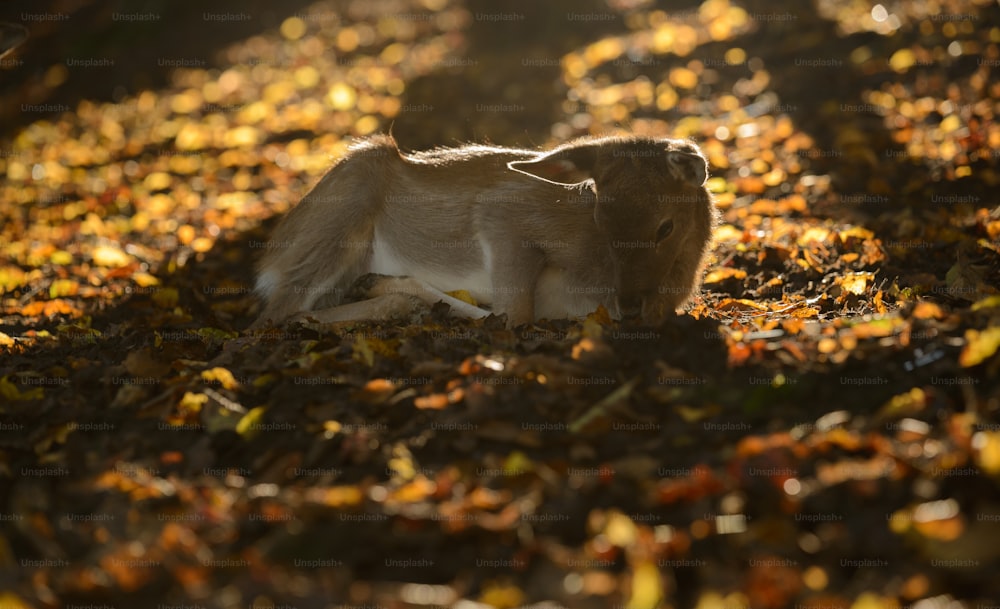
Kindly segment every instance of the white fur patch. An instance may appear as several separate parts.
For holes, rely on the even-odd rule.
[[[256,280],[255,289],[257,292],[267,298],[273,294],[279,282],[279,274],[275,271],[269,270],[261,273]]]
[[[480,303],[487,304],[492,302],[492,284],[489,271],[491,260],[491,253],[481,237],[477,236],[481,245],[484,264],[471,273],[450,272],[427,268],[398,254],[376,227],[373,240],[373,252],[367,272],[399,277],[408,276],[422,281],[442,292],[466,290]],[[461,255],[461,250],[457,250],[455,255]]]

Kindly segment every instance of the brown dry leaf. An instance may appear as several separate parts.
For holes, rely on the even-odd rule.
[[[169,362],[159,360],[156,356],[156,352],[149,348],[141,348],[129,353],[125,358],[123,363],[128,373],[135,377],[158,378],[165,376],[171,370],[171,366]]]
[[[813,307],[801,307],[794,309],[790,315],[798,320],[814,318],[819,316],[820,310]]]
[[[149,556],[136,556],[133,552],[132,544],[127,544],[113,549],[107,554],[101,557],[99,561],[102,572],[111,579],[121,589],[128,592],[136,590],[148,583],[156,571],[144,565],[132,566],[142,562],[142,559],[151,560]]]
[[[783,330],[790,335],[795,335],[800,333],[805,327],[806,322],[802,319],[788,319],[784,320],[781,320],[780,325]]]
[[[874,297],[872,301],[875,311],[879,314],[884,314],[888,311],[883,301],[883,294],[882,290],[878,290]]]

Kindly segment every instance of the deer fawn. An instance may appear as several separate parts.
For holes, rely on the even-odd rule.
[[[688,141],[642,137],[584,137],[545,152],[474,145],[403,154],[389,135],[362,140],[292,209],[274,233],[259,264],[257,289],[267,302],[254,326],[281,321],[297,313],[322,321],[386,318],[412,309],[414,302],[448,302],[457,315],[476,318],[491,313],[443,293],[461,289],[506,318],[511,327],[543,318],[581,317],[604,305],[614,318],[638,318],[653,325],[686,302],[697,289],[717,213],[706,187],[707,161],[696,146]],[[367,273],[391,277],[366,280],[370,300],[343,305],[345,294]]]

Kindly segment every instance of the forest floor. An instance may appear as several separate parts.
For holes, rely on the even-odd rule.
[[[712,0],[670,15],[642,0],[555,2],[542,8],[467,0],[345,0],[307,4],[277,16],[255,2],[227,17],[187,10],[203,50],[185,53],[167,45],[186,32],[176,17],[108,19],[115,2],[83,2],[79,20],[113,24],[105,35],[63,39],[52,19],[37,22],[34,36],[59,43],[24,45],[0,67],[30,73],[4,91],[0,142],[0,547],[0,607],[455,607],[802,608],[982,607],[1000,600],[1000,230],[1000,78],[1000,7],[994,2],[868,3],[805,2],[797,12]],[[615,130],[695,139],[710,157],[710,185],[722,214],[703,290],[686,311],[657,327],[627,328],[596,312],[585,321],[551,321],[507,331],[501,319],[455,320],[436,307],[417,324],[301,324],[255,332],[245,330],[260,308],[251,291],[253,263],[276,223],[356,137],[390,130],[407,150],[474,140],[531,147]],[[150,77],[135,67],[145,61],[172,68]],[[69,60],[117,58],[117,68]]]

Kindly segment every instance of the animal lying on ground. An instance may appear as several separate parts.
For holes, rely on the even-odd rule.
[[[510,328],[542,318],[582,317],[603,305],[613,317],[655,324],[686,302],[698,288],[717,213],[705,185],[708,167],[700,150],[690,141],[634,136],[584,137],[546,151],[472,145],[404,154],[391,137],[382,135],[359,141],[283,219],[266,246],[258,267],[257,291],[266,302],[254,327],[281,322],[295,315],[327,322],[360,319],[384,319],[411,312],[416,303],[448,302],[454,315],[477,318],[491,313],[444,293],[461,289],[497,314],[504,314]],[[345,304],[345,296],[356,282],[370,273],[385,276],[365,279],[368,300]]]

